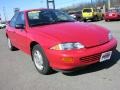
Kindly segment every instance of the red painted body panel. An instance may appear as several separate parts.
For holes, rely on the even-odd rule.
[[[92,64],[99,62],[100,62],[100,59],[95,61],[93,61],[86,63],[80,61],[80,58],[90,56],[90,55],[101,54],[104,52],[108,51],[114,48],[115,50],[117,43],[115,39],[113,39],[113,40],[103,45],[91,48],[87,48],[80,50],[63,51],[56,51],[50,50],[46,50],[46,53],[51,63],[50,63],[53,68],[58,69],[66,70],[73,69],[77,67],[81,67]],[[73,57],[74,61],[73,63],[64,63],[62,60],[63,57]]]
[[[117,41],[114,39],[113,38],[110,42],[108,37],[109,31],[102,27],[95,25],[91,24],[87,24],[78,22],[71,22],[54,24],[41,26],[31,27],[29,27],[27,17],[27,12],[29,11],[24,11],[25,13],[25,20],[26,26],[24,30],[23,31],[15,29],[7,25],[6,32],[6,33],[11,40],[13,45],[20,49],[29,54],[31,54],[30,47],[31,42],[35,41],[36,42],[41,46],[43,50],[47,57],[51,67],[55,69],[59,69],[66,70],[72,69],[77,67],[89,65],[94,63],[99,62],[99,60],[95,61],[87,62],[89,63],[84,63],[80,61],[80,58],[92,55],[98,54],[103,52],[108,51],[113,48],[117,46]],[[84,49],[76,50],[71,50],[65,51],[67,50],[61,51],[51,50],[50,48],[54,46],[55,45],[62,43],[66,43],[64,42],[78,42],[82,43],[85,47]],[[71,57],[75,60],[74,61],[73,63],[66,63],[61,60],[64,57]]]
[[[102,43],[104,43],[108,42],[108,36],[107,38],[108,32],[109,31],[107,31],[103,28],[99,27],[95,25],[88,24],[77,22],[73,23],[74,22],[70,23],[67,23],[57,24],[40,27],[39,25],[39,27],[35,27],[33,32],[37,33],[37,34],[41,33],[41,32],[53,37],[58,39],[61,42],[59,43],[64,42],[62,43],[67,42],[79,42],[86,46],[87,47],[91,47],[99,45]],[[99,42],[99,41],[103,41],[104,42]],[[102,32],[101,30],[102,28]]]

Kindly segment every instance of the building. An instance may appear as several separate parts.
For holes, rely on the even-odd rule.
[[[111,0],[111,7],[120,7],[120,0]]]

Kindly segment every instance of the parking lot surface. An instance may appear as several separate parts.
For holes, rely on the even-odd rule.
[[[103,63],[99,63],[88,67],[84,69],[67,74],[64,74],[60,72],[57,72],[50,75],[42,75],[38,73],[34,66],[30,56],[26,54],[19,50],[18,51],[14,51],[12,52],[8,50],[7,45],[7,41],[5,35],[5,30],[1,29],[0,32],[0,90],[119,90],[120,88],[120,21],[116,21],[108,22],[100,21],[98,22],[87,22],[89,23],[93,23],[104,27],[109,29],[111,31],[118,41],[118,45],[117,50],[113,55],[111,60]]]

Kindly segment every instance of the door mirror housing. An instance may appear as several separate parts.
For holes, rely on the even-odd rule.
[[[16,24],[15,27],[17,29],[24,29],[25,28],[23,24]]]

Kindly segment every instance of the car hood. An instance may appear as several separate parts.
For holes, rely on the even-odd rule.
[[[49,25],[34,27],[34,33],[35,31],[38,35],[39,31],[41,34],[41,32],[55,38],[56,39],[57,39],[61,42],[59,43],[72,42],[79,42],[84,45],[86,46],[84,47],[93,47],[99,45],[101,45],[109,41],[108,36],[109,31],[102,27],[96,25],[83,23],[77,22],[72,22],[68,23],[62,23]]]

